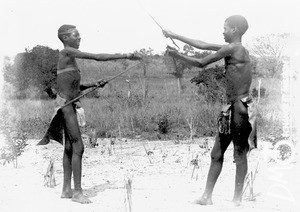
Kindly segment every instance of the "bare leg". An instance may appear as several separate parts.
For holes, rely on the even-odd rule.
[[[247,153],[245,150],[245,153],[235,157],[236,166],[236,170],[235,187],[234,196],[232,201],[237,205],[241,205],[240,204],[242,200],[242,195],[244,183],[244,180],[247,173],[247,167],[248,169],[247,160]]]
[[[72,195],[72,200],[76,202],[83,203],[81,204],[92,203],[87,197],[83,195],[81,186],[82,168],[82,156],[84,151],[84,147],[81,136],[80,129],[78,123],[76,114],[74,109],[72,105],[63,108],[63,110],[66,126],[67,137],[69,138],[71,147],[70,149],[72,153],[71,154],[71,159],[69,156],[70,154],[66,154],[66,169],[67,173],[64,173],[65,178],[64,179],[64,187],[67,191],[69,188],[70,182],[68,181],[70,176],[68,163],[69,165],[71,161],[71,169],[73,172],[74,181],[74,185],[75,189]]]
[[[64,176],[63,183],[63,188],[61,196],[61,198],[72,198],[73,193],[72,192],[71,185],[72,167],[71,163],[72,161],[72,147],[67,133],[65,133],[65,146],[63,158],[63,172]]]
[[[81,140],[78,142],[73,144],[74,149],[73,154],[72,161],[72,165],[74,177],[74,185],[75,189],[73,195],[72,200],[81,203],[91,203],[91,202],[87,197],[83,195],[81,186],[82,168],[82,158],[84,147],[82,142]]]
[[[223,163],[224,154],[231,141],[231,140],[230,136],[218,135],[216,137],[215,143],[211,153],[211,161],[210,168],[208,174],[205,190],[201,198],[200,199],[195,201],[196,204],[205,205],[209,205],[213,204],[212,199],[212,193],[216,182],[220,174],[222,169]]]
[[[242,101],[237,101],[234,105],[232,113],[233,115],[233,124],[232,129],[234,148],[234,158],[236,165],[236,170],[235,187],[233,201],[237,206],[241,204],[245,175],[246,177],[248,167],[247,158],[247,153],[249,150],[248,137],[251,131],[251,125],[248,121],[247,109]]]

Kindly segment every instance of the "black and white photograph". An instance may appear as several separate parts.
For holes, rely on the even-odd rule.
[[[297,0],[214,0],[210,1],[186,0],[3,0],[0,4],[0,159],[0,212],[151,212],[244,211],[297,212],[300,207],[300,145],[300,8]]]

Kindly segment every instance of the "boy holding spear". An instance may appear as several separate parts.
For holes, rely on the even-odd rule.
[[[216,52],[201,59],[191,57],[181,54],[173,48],[168,48],[168,54],[173,57],[180,59],[194,66],[203,67],[224,58],[225,62],[225,76],[227,81],[226,85],[227,105],[222,111],[218,119],[218,130],[214,146],[211,153],[211,162],[204,193],[200,199],[196,200],[196,204],[209,205],[213,204],[212,199],[212,194],[215,184],[222,169],[224,154],[231,141],[233,141],[234,149],[234,160],[236,164],[236,170],[235,187],[233,201],[238,206],[241,202],[245,176],[247,173],[247,152],[256,146],[256,140],[248,140],[252,127],[249,121],[248,107],[249,99],[249,91],[252,79],[251,67],[249,53],[242,44],[242,37],[249,27],[247,21],[243,16],[237,15],[226,18],[224,25],[224,40],[229,44],[225,45],[211,44],[198,40],[190,39],[172,32],[163,30],[163,34],[168,38],[176,39],[202,50],[211,50]]]
[[[58,30],[58,38],[62,41],[64,48],[59,53],[59,58],[57,68],[57,81],[58,91],[57,104],[61,107],[53,118],[47,131],[43,138],[37,145],[45,145],[49,143],[51,138],[63,144],[62,137],[62,132],[64,132],[65,138],[64,146],[63,165],[64,177],[61,198],[72,198],[72,200],[83,204],[87,203],[91,203],[91,200],[83,194],[81,186],[82,166],[82,159],[84,148],[76,112],[79,103],[77,100],[71,104],[66,104],[81,95],[81,92],[86,89],[94,87],[104,87],[107,81],[101,80],[97,82],[83,85],[80,84],[81,77],[79,69],[76,62],[76,58],[97,60],[98,61],[104,61],[122,59],[128,59],[135,60],[141,58],[136,55],[131,53],[129,54],[96,54],[81,52],[79,49],[81,38],[78,30],[72,25],[62,25]],[[74,192],[71,188],[71,182],[72,172],[74,179]]]

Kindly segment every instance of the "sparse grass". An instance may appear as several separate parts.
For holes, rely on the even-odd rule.
[[[54,113],[54,101],[40,100],[12,100],[14,101],[9,101],[10,103],[9,107],[7,108],[8,112],[7,117],[7,121],[12,129],[18,130],[23,129],[21,130],[25,132],[32,138],[41,138],[47,127],[50,122],[51,118]]]
[[[197,87],[189,82],[191,76],[187,76],[183,81],[185,87],[181,96],[178,95],[176,78],[166,75],[163,77],[150,76],[148,80],[149,86],[149,93],[145,98],[140,76],[133,78],[131,75],[132,91],[131,99],[127,98],[128,86],[125,81],[127,77],[121,77],[114,81],[103,90],[98,92],[98,98],[86,98],[82,99],[88,127],[96,129],[97,137],[103,137],[109,135],[119,135],[119,128],[123,137],[132,137],[139,135],[148,139],[167,139],[174,138],[178,135],[186,139],[190,138],[190,128],[187,119],[193,118],[193,123],[195,130],[195,137],[208,136],[214,136],[216,129],[216,120],[222,105],[218,102],[209,104],[205,102],[203,97],[195,94]],[[30,138],[41,138],[46,130],[54,111],[54,100],[14,100],[10,102],[10,119],[17,127],[21,127],[28,134]],[[259,106],[258,131],[259,136],[267,136],[272,133],[280,133],[282,128],[281,123],[281,110],[280,89],[278,89],[280,81],[275,79],[262,79],[262,87],[266,88],[266,96],[261,99]],[[256,80],[253,80],[252,88],[256,86]]]

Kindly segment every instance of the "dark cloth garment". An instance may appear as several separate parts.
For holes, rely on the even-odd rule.
[[[251,98],[247,97],[238,100],[236,101],[241,101],[246,105],[248,113],[248,117],[245,117],[245,122],[248,122],[251,126],[251,131],[248,137],[249,150],[251,150],[255,148],[257,148],[257,123],[256,119],[257,115],[257,105],[253,102]],[[218,132],[221,134],[228,135],[232,134],[232,121],[233,123],[232,116],[232,106],[234,102],[231,102],[231,103],[224,106],[219,116],[218,117],[218,122],[217,124],[218,128]],[[248,131],[247,126],[250,126],[246,124],[245,123],[245,127],[237,130],[244,131]]]
[[[49,126],[43,138],[38,144],[39,145],[45,145],[49,143],[51,139],[56,141],[62,144],[63,146],[63,142],[64,124],[64,119],[62,110],[60,108],[68,101],[59,95],[57,95],[57,97],[55,101],[56,107],[52,118]]]
[[[65,124],[64,115],[61,109],[62,106],[66,103],[67,103],[67,100],[58,95],[56,99],[56,106],[54,114],[49,126],[43,138],[38,144],[39,145],[44,145],[49,144],[50,140],[54,140],[62,144],[63,146],[63,137]],[[77,118],[79,122],[79,126],[84,126],[85,124],[85,120],[84,111],[82,107],[81,106],[79,101],[76,102],[72,104],[76,112]]]
[[[49,143],[51,141],[49,140],[54,140],[58,142],[63,145],[63,141],[64,125],[64,121],[63,114],[61,109],[57,110],[56,114],[52,119],[48,128],[43,138],[38,144],[39,145],[45,145]]]

